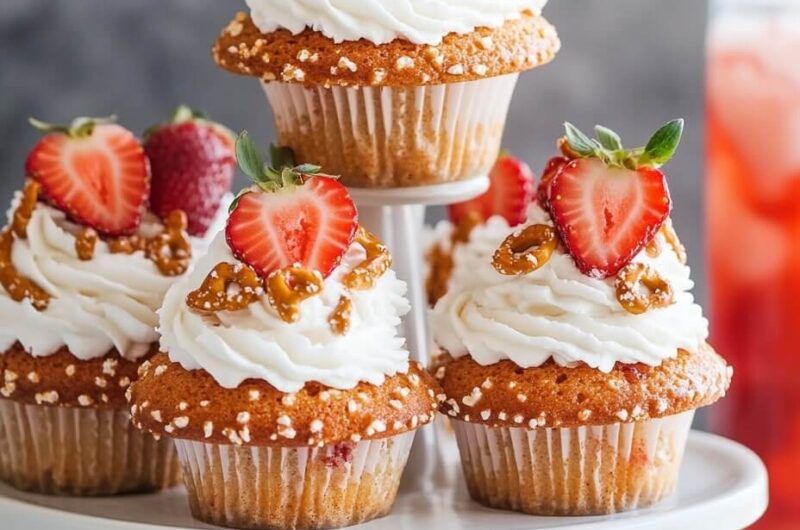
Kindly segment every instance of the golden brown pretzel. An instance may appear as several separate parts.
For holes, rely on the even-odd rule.
[[[492,265],[500,274],[509,275],[518,275],[531,273],[548,262],[557,245],[556,233],[552,227],[542,224],[536,224],[527,227],[507,237],[494,254]]]
[[[93,228],[85,228],[76,236],[75,243],[75,248],[78,258],[82,261],[88,261],[92,259],[94,255],[96,244],[98,240],[98,234]]]
[[[13,214],[11,224],[14,234],[19,238],[24,240],[27,236],[27,228],[37,204],[39,194],[41,187],[39,183],[32,180],[28,180],[25,185],[20,202]]]
[[[350,327],[350,321],[352,310],[352,300],[345,295],[342,295],[336,307],[329,317],[328,322],[333,333],[337,335],[346,335]]]
[[[186,230],[188,223],[186,213],[180,210],[175,210],[168,215],[164,225],[164,231],[147,242],[146,249],[146,254],[149,259],[154,262],[162,274],[166,276],[179,276],[188,270],[191,258],[191,244]]]
[[[355,241],[362,245],[366,251],[366,259],[346,275],[343,280],[343,284],[348,288],[352,290],[366,290],[372,288],[377,280],[391,267],[391,257],[387,248],[379,241],[377,237],[362,227],[359,227],[355,239]]]
[[[319,273],[298,267],[289,267],[272,272],[267,280],[267,293],[270,304],[274,307],[282,320],[288,323],[295,323],[300,317],[300,311],[299,306],[301,302],[320,293],[323,287],[323,279]]]
[[[211,312],[241,310],[258,300],[264,293],[263,279],[250,267],[242,264],[220,263],[208,274],[199,288],[187,295],[186,302],[189,307],[198,311]],[[237,289],[233,290],[234,285]]]
[[[674,295],[671,285],[664,279],[651,267],[642,263],[631,263],[620,271],[615,282],[616,298],[625,310],[633,314],[642,314],[650,309],[666,307],[674,302]]]
[[[49,305],[50,295],[31,280],[19,274],[12,262],[12,248],[14,240],[14,232],[12,227],[8,227],[0,233],[0,283],[13,300],[19,302],[28,299],[35,309],[42,311]]]

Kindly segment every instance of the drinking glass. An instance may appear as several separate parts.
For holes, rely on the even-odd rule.
[[[770,474],[770,507],[766,517],[756,526],[762,529],[800,529],[800,0],[712,0],[707,49],[707,162],[706,193],[712,343],[734,365],[735,373],[731,394],[711,411],[711,428],[754,449],[766,463]]]

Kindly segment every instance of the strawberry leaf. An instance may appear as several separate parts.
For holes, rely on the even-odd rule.
[[[595,128],[596,137],[602,147],[611,151],[618,151],[623,150],[623,145],[620,137],[617,133],[610,129],[600,125],[596,125]]]
[[[111,116],[98,118],[94,117],[79,117],[74,119],[69,125],[55,124],[42,121],[32,117],[29,118],[29,123],[35,128],[45,133],[55,132],[65,134],[73,138],[87,138],[91,136],[96,125],[107,124],[111,124],[116,122],[116,114]]]
[[[199,116],[189,106],[181,104],[183,105],[179,105],[173,113],[170,119],[170,123],[182,123],[193,120]]]
[[[302,164],[295,167],[294,169],[299,173],[307,175],[313,175],[318,174],[321,170],[321,166],[316,165],[312,164]]]
[[[570,123],[566,121],[565,126],[567,142],[572,150],[581,156],[590,156],[595,154],[597,150],[597,144],[586,135]]]
[[[657,130],[651,138],[646,146],[642,155],[638,161],[638,166],[646,166],[659,167],[671,159],[680,144],[684,126],[684,119],[676,119],[667,123]]]
[[[247,131],[243,131],[237,138],[235,147],[237,160],[239,165],[243,172],[257,184],[261,185],[273,182],[273,178],[266,170],[264,162],[257,147],[249,135]]]
[[[295,167],[295,158],[293,150],[287,146],[278,146],[272,143],[269,148],[271,163],[271,167],[280,170],[285,167]]]

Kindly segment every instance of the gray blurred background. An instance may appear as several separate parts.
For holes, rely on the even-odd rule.
[[[92,0],[0,0],[0,201],[6,205],[13,191],[21,186],[24,157],[38,135],[26,122],[28,115],[62,123],[78,115],[118,115],[123,124],[138,132],[166,117],[181,101],[210,114],[235,130],[246,128],[265,144],[273,139],[271,112],[256,81],[231,75],[215,68],[208,51],[217,33],[245,2],[210,0],[136,0],[132,2]],[[505,142],[514,153],[526,159],[538,173],[552,152],[563,121],[568,120],[587,130],[598,122],[616,129],[629,144],[646,142],[648,134],[663,121],[681,116],[687,119],[687,133],[681,150],[667,170],[676,209],[674,220],[686,246],[698,280],[702,278],[703,263],[701,211],[702,201],[703,57],[706,1],[692,0],[551,0],[544,14],[558,27],[564,48],[553,64],[523,75],[512,105]],[[703,281],[698,282],[697,294],[704,299]],[[433,210],[429,216],[436,219],[442,211]]]

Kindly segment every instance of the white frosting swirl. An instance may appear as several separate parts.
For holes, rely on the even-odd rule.
[[[408,371],[408,356],[404,339],[398,336],[398,326],[410,307],[405,297],[406,285],[391,270],[378,279],[373,289],[349,292],[353,304],[349,332],[342,336],[332,333],[328,320],[345,289],[341,282],[343,276],[364,260],[366,253],[361,244],[353,243],[344,256],[342,262],[325,281],[321,294],[300,302],[300,320],[292,324],[283,322],[265,297],[243,310],[218,312],[213,316],[206,316],[190,309],[185,302],[188,293],[199,287],[210,271],[220,262],[237,263],[225,241],[224,234],[220,234],[211,245],[209,253],[198,262],[195,271],[169,290],[160,313],[161,345],[173,361],[190,370],[203,368],[223,387],[234,388],[248,378],[263,379],[282,392],[296,392],[308,382],[315,381],[334,388],[350,389],[362,381],[380,386],[387,376]]]
[[[176,280],[160,273],[157,267],[140,252],[129,255],[111,253],[106,243],[98,240],[92,261],[80,261],[75,250],[76,235],[80,228],[67,220],[65,213],[39,202],[27,228],[27,239],[15,239],[12,249],[12,262],[20,274],[34,281],[52,297],[45,311],[38,311],[26,300],[15,302],[0,286],[0,354],[18,341],[33,356],[49,356],[65,346],[79,359],[86,360],[102,356],[114,347],[126,358],[134,360],[145,354],[158,337],[156,332],[157,314],[165,293]],[[145,237],[160,233],[163,226],[153,214],[146,214],[138,232]],[[192,238],[194,252],[203,251],[208,244],[202,239]],[[219,218],[208,232],[216,233],[222,226]],[[9,214],[9,220],[20,197],[18,193]]]
[[[397,39],[404,39],[416,44],[436,45],[449,33],[467,34],[479,27],[499,27],[508,20],[518,18],[523,10],[529,10],[539,15],[548,0],[247,0],[253,21],[262,32],[269,33],[283,27],[296,35],[308,27],[319,32],[338,43],[365,39],[377,45],[387,43]]]
[[[438,302],[431,315],[435,341],[456,357],[471,355],[480,365],[489,365],[508,358],[523,368],[540,366],[551,358],[561,366],[572,366],[581,362],[608,373],[616,363],[643,363],[656,367],[665,359],[675,357],[679,348],[697,352],[708,336],[708,324],[690,291],[693,287],[689,268],[681,263],[660,234],[662,251],[658,258],[651,258],[643,251],[633,261],[647,263],[670,283],[675,293],[675,303],[665,308],[653,309],[639,316],[626,312],[615,297],[614,279],[599,280],[582,274],[567,253],[557,250],[543,267],[527,275],[503,276],[491,266],[492,255],[499,245],[512,231],[502,218],[494,217],[485,225],[474,229],[469,244],[457,246],[454,255],[455,267],[448,294]],[[537,204],[530,207],[527,224],[553,224],[548,216]]]

